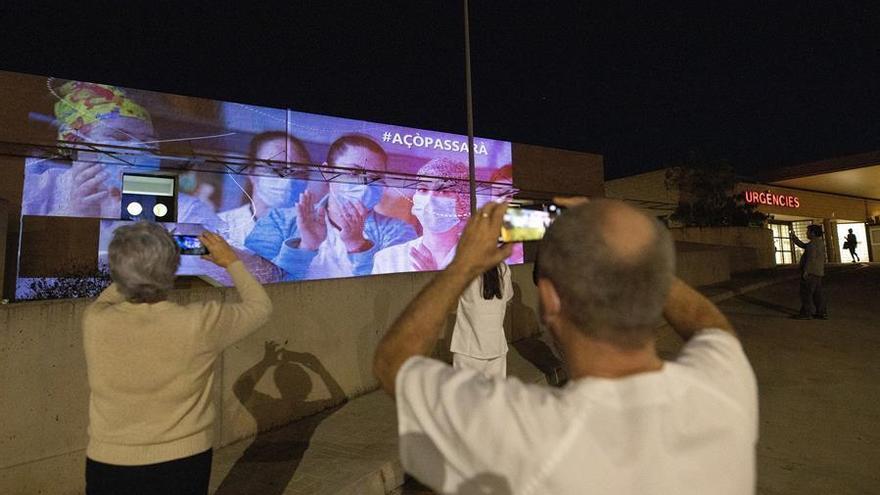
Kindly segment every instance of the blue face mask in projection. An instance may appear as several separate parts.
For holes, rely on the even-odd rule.
[[[440,233],[447,232],[462,221],[457,215],[456,202],[454,198],[430,195],[423,193],[416,193],[413,197],[413,204],[412,213],[419,221],[424,229],[431,232]]]
[[[300,193],[306,189],[300,181],[273,177],[254,177],[252,181],[254,194],[254,198],[257,198],[270,208],[277,208],[290,206],[295,203]]]
[[[333,183],[330,188],[331,194],[339,204],[360,202],[367,210],[372,210],[380,201],[384,192],[384,188],[381,184],[375,183],[367,185],[359,184],[355,184]]]

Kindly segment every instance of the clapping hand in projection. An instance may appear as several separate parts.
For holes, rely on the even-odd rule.
[[[296,206],[297,216],[296,221],[301,240],[299,248],[314,251],[315,251],[326,238],[327,233],[326,218],[326,208],[316,208],[314,196],[311,192],[306,191],[300,194],[299,201]]]

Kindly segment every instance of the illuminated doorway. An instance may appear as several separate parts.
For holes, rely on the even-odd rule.
[[[789,237],[792,227],[791,223],[777,223],[768,223],[768,228],[770,228],[773,234],[773,240],[775,252],[775,260],[777,265],[783,265],[792,264],[797,262],[797,255],[793,249],[794,246]]]
[[[849,249],[845,249],[842,247],[851,228],[853,233],[856,237],[857,243],[855,251],[857,260],[864,262],[869,261],[868,238],[864,223],[857,222],[851,223],[845,223],[837,222],[837,229],[838,247],[840,254],[840,258],[841,262],[852,262],[853,260]]]

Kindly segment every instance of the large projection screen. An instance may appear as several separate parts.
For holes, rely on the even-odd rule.
[[[177,221],[166,225],[175,232],[196,233],[205,228],[222,234],[241,254],[249,268],[264,283],[443,269],[452,259],[457,239],[470,213],[466,136],[250,105],[174,95],[87,82],[0,72],[4,104],[0,112],[2,142],[19,145],[16,152],[24,163],[22,215],[101,219],[98,259],[105,262],[108,242],[121,222],[121,185],[123,173],[176,175],[178,188]],[[512,184],[511,143],[475,138],[476,180],[494,184]],[[208,276],[223,284],[230,284],[226,275],[198,257],[184,257],[179,274]],[[506,193],[497,188],[484,188],[478,196],[478,205]],[[19,280],[19,297],[26,297],[27,280]],[[508,262],[522,262],[521,248]],[[39,253],[21,252],[20,257],[35,256]]]

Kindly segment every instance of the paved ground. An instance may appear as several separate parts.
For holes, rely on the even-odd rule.
[[[213,464],[211,494],[220,495],[365,494],[385,494],[401,484],[403,474],[398,462],[396,416],[393,402],[383,394],[377,392],[360,397],[341,406],[216,451]]]
[[[212,473],[211,493],[215,495],[355,495],[384,495],[388,493],[401,493],[404,476],[398,457],[396,414],[394,402],[383,392],[377,391],[357,398],[330,410],[215,451]],[[508,355],[508,373],[526,382],[557,381],[559,377],[558,362],[545,342],[538,339],[526,339],[515,344]]]
[[[722,301],[721,306],[737,327],[758,378],[761,396],[761,439],[758,449],[759,494],[855,494],[880,493],[880,328],[880,314],[875,310],[880,292],[880,264],[862,268],[834,267],[827,278],[830,321],[798,321],[787,318],[798,309],[796,273],[788,270],[749,274],[703,291]],[[393,403],[379,391],[354,400],[337,409],[258,437],[259,444],[249,448],[252,439],[217,451],[212,487],[221,486],[216,494],[372,494],[419,495],[431,493],[411,480],[399,489],[403,475],[396,457],[396,422]],[[539,340],[511,351],[510,371],[532,382],[544,376],[521,356],[542,357],[535,362],[548,376],[553,367],[552,356]],[[664,355],[672,355],[680,344],[670,330],[663,329],[659,347]]]
[[[880,311],[880,265],[829,275],[825,283],[829,298],[829,320],[795,321],[787,317],[797,310],[797,281],[779,284],[726,301],[720,305],[737,327],[758,379],[760,394],[761,438],[758,448],[758,493],[763,494],[859,494],[880,493]]]

